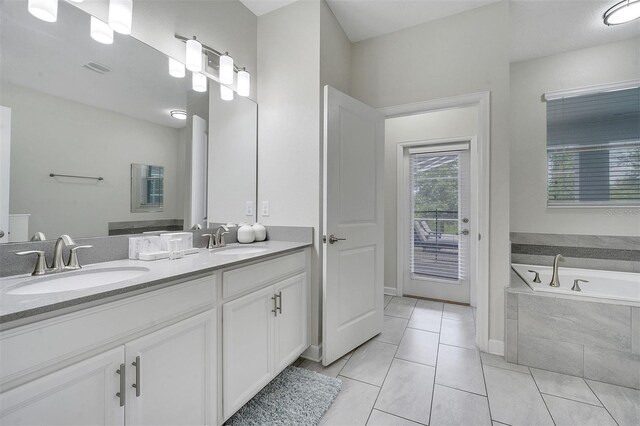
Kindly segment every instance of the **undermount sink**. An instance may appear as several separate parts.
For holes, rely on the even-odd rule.
[[[250,246],[246,247],[238,247],[226,248],[214,251],[213,252],[214,254],[225,255],[241,255],[256,254],[263,253],[268,251],[268,249],[264,247],[253,247]]]
[[[43,294],[82,290],[121,282],[135,278],[149,272],[149,269],[144,267],[117,267],[113,268],[107,268],[75,271],[71,272],[64,272],[53,275],[45,276],[31,279],[22,283],[7,291],[6,294],[15,295],[22,295]]]

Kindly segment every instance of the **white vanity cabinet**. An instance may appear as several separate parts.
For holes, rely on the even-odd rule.
[[[223,274],[223,289],[233,289],[242,288],[246,294],[222,304],[222,332],[223,410],[225,421],[288,365],[297,359],[308,346],[308,285],[306,269],[306,252],[299,252],[291,255],[236,270]],[[226,284],[225,279],[238,283],[238,287]]]

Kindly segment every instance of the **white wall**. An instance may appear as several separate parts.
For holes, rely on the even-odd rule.
[[[31,213],[29,235],[41,230],[49,238],[68,233],[74,237],[108,235],[108,222],[181,218],[181,202],[178,192],[178,164],[179,130],[78,103],[9,84],[2,84],[2,105],[12,108],[11,174],[10,213]],[[131,163],[138,163],[164,166],[165,209],[162,213],[130,213],[130,193]],[[63,174],[98,176],[105,177],[103,182],[48,177],[51,172]]]
[[[398,105],[484,91],[491,91],[491,106],[490,253],[490,308],[490,339],[503,340],[504,322],[504,309],[503,288],[509,284],[509,135],[508,131],[509,83],[509,8],[508,2],[499,2],[456,15],[353,44],[352,49],[351,89],[353,96],[375,107]]]
[[[542,94],[547,92],[615,82],[640,78],[640,38],[629,40],[511,64],[511,191],[510,223],[512,232],[551,233],[599,235],[640,235],[640,209],[624,208],[615,209],[599,208],[547,208],[546,105],[541,99]]]
[[[436,139],[476,136],[478,129],[478,107],[469,107],[387,119],[385,123],[385,211],[385,287],[397,288],[397,206],[397,148],[399,143],[414,141],[426,141]]]

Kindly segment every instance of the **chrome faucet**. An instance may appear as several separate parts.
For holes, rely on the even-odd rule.
[[[564,260],[564,258],[561,254],[557,254],[554,258],[553,267],[553,271],[551,280],[552,281],[548,284],[553,287],[559,287],[560,285],[559,276],[558,274],[559,262]]]
[[[216,247],[224,247],[226,246],[226,242],[224,236],[224,235],[229,234],[229,230],[226,226],[222,225],[220,225],[216,231],[215,236],[215,243],[214,243]]]
[[[76,245],[69,235],[63,234],[56,241],[54,248],[53,257],[52,262],[50,268],[50,272],[60,272],[64,270],[65,266],[62,255],[64,246]]]

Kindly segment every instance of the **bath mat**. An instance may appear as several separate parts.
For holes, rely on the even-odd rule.
[[[316,373],[312,371],[295,367],[288,367],[274,379],[224,424],[231,426],[275,425],[280,426],[306,426],[317,425],[340,391],[342,382],[338,379]]]

